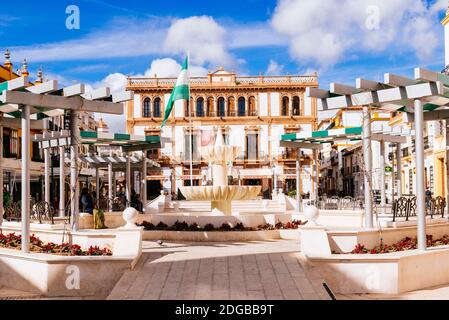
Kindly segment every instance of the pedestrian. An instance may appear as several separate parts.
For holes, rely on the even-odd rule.
[[[94,204],[93,199],[90,193],[89,192],[88,188],[83,188],[82,191],[80,199],[80,207],[84,213],[85,212],[86,212],[90,214],[93,214]]]
[[[432,198],[432,194],[431,190],[427,187],[425,193],[425,197],[426,207],[429,208],[430,208],[430,202]]]

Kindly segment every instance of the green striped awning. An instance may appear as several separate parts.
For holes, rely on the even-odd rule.
[[[160,142],[160,136],[147,136],[137,135],[118,133],[100,133],[89,131],[81,131],[80,134],[82,144],[102,145],[119,146],[125,146],[125,147],[141,145],[156,144]]]
[[[325,143],[331,141],[335,139],[341,139],[360,140],[362,132],[362,127],[351,127],[349,128],[333,129],[329,130],[313,131],[303,132],[291,134],[286,134],[282,135],[281,140],[284,141],[300,141],[320,143]]]

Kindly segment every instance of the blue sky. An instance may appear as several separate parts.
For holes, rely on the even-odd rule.
[[[19,67],[23,58],[28,58],[30,71],[34,75],[40,66],[49,78],[57,78],[64,84],[85,82],[93,86],[109,85],[117,89],[122,88],[127,75],[146,76],[156,73],[160,76],[176,76],[185,52],[190,50],[194,74],[202,75],[221,66],[244,75],[273,74],[302,74],[317,71],[321,86],[327,87],[330,81],[353,83],[357,76],[381,81],[385,71],[411,76],[414,67],[419,66],[439,71],[444,67],[443,27],[439,24],[449,3],[445,0],[237,0],[218,1],[198,0],[181,1],[138,0],[118,1],[106,0],[36,1],[23,0],[19,5],[11,0],[3,4],[0,16],[0,50],[10,49],[15,67]],[[80,9],[80,30],[66,29],[66,7],[74,4]]]

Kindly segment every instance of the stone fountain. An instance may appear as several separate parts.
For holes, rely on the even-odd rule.
[[[227,162],[235,160],[241,148],[236,146],[225,145],[221,128],[219,128],[217,134],[215,145],[202,148],[202,158],[212,164],[212,170],[213,186],[199,186],[181,187],[180,189],[186,200],[207,201],[211,201],[212,214],[232,216],[232,200],[254,200],[261,191],[261,186],[242,186],[228,185],[227,168]]]

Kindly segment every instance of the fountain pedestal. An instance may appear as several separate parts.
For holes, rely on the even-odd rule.
[[[212,168],[213,186],[181,187],[180,190],[187,200],[194,200],[211,201],[211,207],[214,212],[218,211],[224,215],[228,216],[232,215],[232,200],[250,200],[255,199],[261,190],[261,186],[229,186],[227,176],[227,161],[234,161],[238,154],[241,148],[234,146],[229,146],[224,144],[221,128],[218,129],[215,145],[211,147],[202,148],[202,157],[207,161],[212,163]]]
[[[211,204],[211,209],[216,212],[214,209],[218,210],[221,213],[225,215],[232,215],[232,201],[230,200],[228,200],[214,201],[212,199]]]

